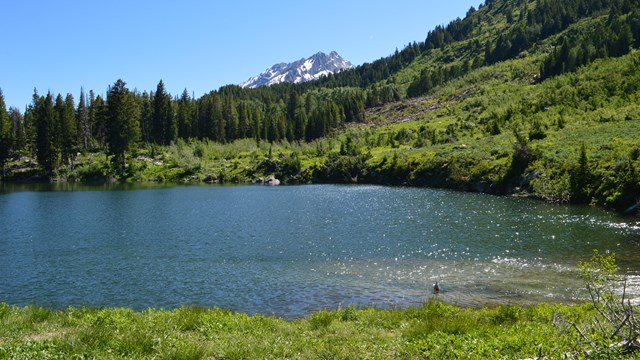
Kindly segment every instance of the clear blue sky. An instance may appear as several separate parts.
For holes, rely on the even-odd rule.
[[[180,95],[185,87],[197,97],[226,84],[238,84],[276,63],[294,61],[320,51],[329,52],[335,50],[355,65],[376,60],[413,41],[423,41],[428,31],[457,17],[463,17],[471,6],[478,7],[482,0],[427,1],[419,0],[266,1],[126,0],[99,1],[60,0],[5,0],[1,6],[0,35],[0,84],[7,105],[22,109],[31,102],[34,86],[41,95],[49,91],[53,93],[72,94],[78,100],[81,87],[104,95],[108,86],[121,77],[131,89],[154,90],[160,79],[164,80],[167,90],[173,95]]]

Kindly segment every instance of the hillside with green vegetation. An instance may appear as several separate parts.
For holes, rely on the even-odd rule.
[[[393,184],[440,187],[497,194],[518,194],[552,201],[595,204],[625,212],[640,202],[640,141],[639,88],[640,2],[636,0],[488,0],[479,9],[471,8],[465,17],[429,31],[424,42],[415,42],[385,58],[310,83],[277,85],[257,90],[226,86],[194,100],[186,90],[177,98],[167,93],[161,80],[154,92],[132,92],[121,79],[111,86],[105,98],[82,92],[77,106],[72,95],[33,94],[33,102],[24,113],[0,103],[2,142],[0,148],[4,181],[103,181],[246,182],[273,175],[289,184],[313,182]]]

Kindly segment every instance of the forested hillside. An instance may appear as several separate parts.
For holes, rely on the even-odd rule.
[[[597,204],[626,211],[640,200],[640,105],[640,52],[640,0],[487,0],[479,9],[470,8],[465,17],[428,31],[424,41],[414,42],[384,58],[305,84],[281,84],[259,89],[244,89],[231,84],[196,99],[186,90],[180,95],[168,94],[161,80],[153,91],[133,92],[122,79],[113,83],[105,96],[82,91],[77,96],[34,92],[33,100],[24,113],[14,107],[7,109],[0,95],[0,161],[5,170],[3,180],[21,180],[51,178],[60,180],[193,181],[243,182],[259,176],[275,175],[288,182],[359,182],[443,187],[500,194],[516,193],[557,201]]]

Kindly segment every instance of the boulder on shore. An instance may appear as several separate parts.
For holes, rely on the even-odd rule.
[[[208,174],[204,177],[203,182],[204,182],[208,184],[217,183],[218,181],[219,180],[210,174]]]
[[[274,186],[276,185],[280,185],[280,180],[277,179],[273,176],[271,176],[264,180],[264,185],[270,185]]]

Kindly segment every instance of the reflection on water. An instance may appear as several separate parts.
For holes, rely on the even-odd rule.
[[[73,184],[34,186],[4,185],[0,200],[0,248],[0,300],[16,305],[35,304],[57,307],[81,305],[173,308],[182,305],[216,306],[246,312],[296,317],[317,309],[330,309],[351,304],[384,307],[411,306],[435,296],[449,302],[469,306],[493,304],[529,304],[545,301],[573,302],[586,296],[577,277],[577,262],[587,260],[595,249],[615,252],[621,268],[631,276],[630,292],[640,293],[640,224],[637,218],[626,218],[592,208],[551,205],[533,201],[426,189],[324,185],[285,187],[235,186],[141,186],[104,185],[96,187]],[[443,290],[436,296],[431,290],[436,279]]]

